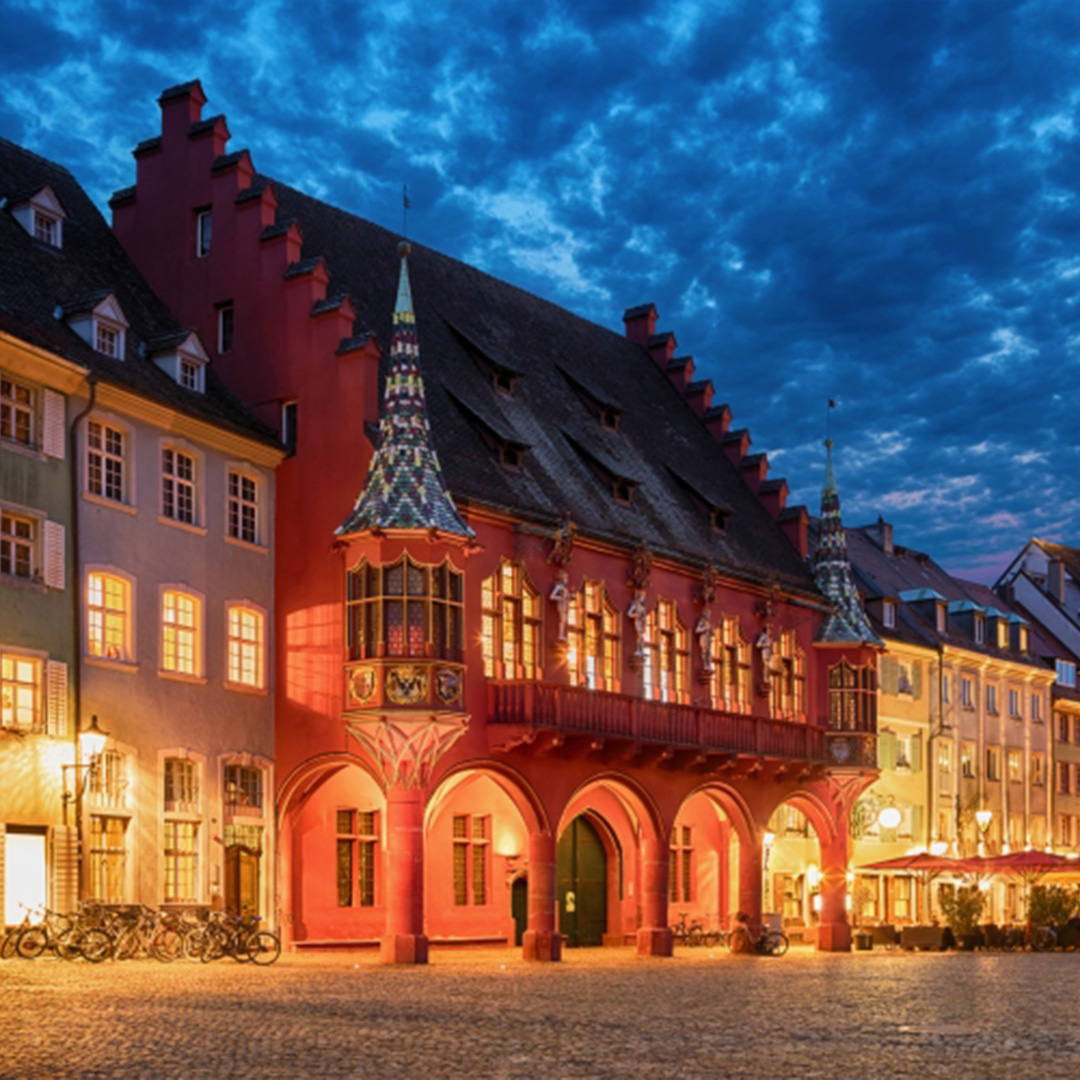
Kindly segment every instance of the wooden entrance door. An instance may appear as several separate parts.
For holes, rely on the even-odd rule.
[[[566,938],[569,946],[602,945],[607,926],[607,881],[606,852],[598,832],[587,818],[580,816],[572,821],[560,838],[557,849],[557,893],[559,904],[560,931]]]
[[[247,915],[258,914],[267,914],[259,912],[259,852],[243,845],[235,844],[225,848],[225,908],[231,914]]]

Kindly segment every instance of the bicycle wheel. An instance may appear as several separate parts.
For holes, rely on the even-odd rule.
[[[226,942],[223,932],[213,928],[208,928],[203,935],[199,958],[204,964],[219,959],[224,955]]]
[[[780,956],[785,955],[789,948],[789,939],[785,934],[779,931],[772,931],[768,936],[766,943],[766,949],[767,955]]]
[[[82,954],[82,942],[83,932],[77,929],[69,929],[57,937],[55,946],[57,954],[63,959],[70,961],[79,958]]]
[[[7,933],[0,947],[0,959],[9,959],[14,957],[17,953],[17,949],[18,939],[21,932],[21,928],[15,928]]]
[[[155,936],[149,950],[152,957],[160,962],[171,962],[181,954],[183,944],[179,933],[171,928],[161,929]]]
[[[46,931],[40,927],[27,927],[19,936],[16,950],[19,956],[25,959],[33,959],[41,955],[48,947],[48,939]]]
[[[686,940],[687,945],[691,947],[700,947],[703,943],[703,934],[700,928],[696,927],[692,927],[687,931]]]
[[[268,965],[274,963],[279,957],[281,953],[281,943],[279,938],[270,931],[260,931],[252,936],[249,951],[250,959],[257,965]]]
[[[112,955],[113,943],[107,933],[98,929],[90,929],[82,932],[81,943],[81,953],[84,959],[91,963],[99,963],[107,959]]]
[[[715,947],[721,944],[722,936],[720,932],[715,930],[710,930],[702,932],[702,944],[707,947]]]
[[[1034,951],[1049,951],[1056,947],[1057,941],[1057,935],[1051,927],[1046,926],[1035,929],[1032,933],[1031,944]]]

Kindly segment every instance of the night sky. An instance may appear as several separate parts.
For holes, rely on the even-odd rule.
[[[828,398],[845,521],[857,525],[882,514],[896,525],[896,542],[929,552],[954,572],[990,581],[1029,536],[1080,542],[1080,455],[1073,432],[1080,335],[1080,203],[1074,189],[1080,177],[1080,3],[904,0],[833,2],[491,2],[427,0],[169,5],[101,0],[3,0],[0,4],[0,134],[70,168],[103,208],[112,190],[134,183],[133,146],[159,131],[158,93],[169,85],[199,77],[210,101],[203,114],[226,113],[236,149],[249,147],[257,169],[393,229],[401,228],[401,184],[409,183],[411,236],[622,333],[622,310],[649,300],[718,394],[792,487],[792,499],[818,507]]]

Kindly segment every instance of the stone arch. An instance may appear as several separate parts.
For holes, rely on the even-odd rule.
[[[429,822],[433,812],[437,810],[440,799],[456,787],[470,780],[471,775],[479,773],[490,774],[506,792],[518,808],[529,832],[550,833],[550,824],[548,812],[535,788],[524,775],[506,764],[488,759],[476,759],[457,763],[439,778],[427,801],[425,812],[425,823]]]
[[[382,781],[377,771],[366,758],[346,751],[334,751],[315,756],[299,764],[282,780],[277,796],[277,823],[279,830],[283,825],[287,814],[301,801],[309,795],[328,777],[350,765],[358,767],[368,774],[375,783],[382,787]]]

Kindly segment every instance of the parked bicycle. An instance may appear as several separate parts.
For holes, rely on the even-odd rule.
[[[692,947],[705,946],[715,946],[721,942],[722,936],[720,931],[706,929],[699,919],[688,922],[688,912],[679,912],[679,922],[671,926],[674,943]]]
[[[211,914],[201,935],[200,948],[200,960],[207,962],[229,955],[239,962],[251,961],[263,965],[271,964],[277,960],[281,952],[280,940],[272,932],[259,930],[260,916],[232,916],[216,912]]]
[[[736,924],[732,929],[728,937],[728,943],[732,952],[749,953],[771,956],[782,956],[789,950],[789,940],[783,932],[763,925],[756,937],[750,928],[748,915],[741,912],[736,915]]]

